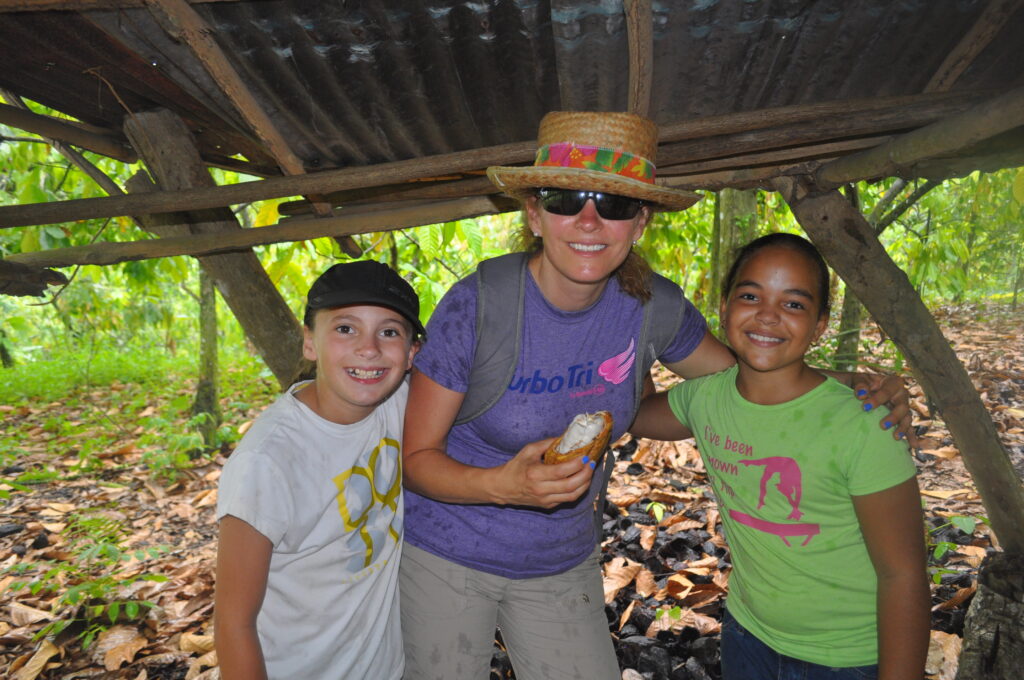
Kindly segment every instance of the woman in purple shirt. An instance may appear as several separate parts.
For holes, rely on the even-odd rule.
[[[534,166],[489,168],[488,173],[495,185],[524,202],[524,224],[520,237],[529,256],[524,284],[520,351],[510,385],[493,407],[469,422],[454,424],[468,387],[476,347],[477,273],[455,284],[435,310],[412,374],[403,443],[406,525],[400,589],[407,679],[482,680],[489,675],[495,627],[499,626],[518,680],[618,679],[620,675],[607,624],[594,521],[594,501],[605,479],[594,473],[595,461],[574,460],[555,465],[541,464],[542,451],[576,414],[606,410],[614,416],[613,441],[625,432],[635,416],[634,372],[648,370],[637,359],[645,302],[651,298],[653,271],[632,248],[655,210],[682,210],[698,200],[700,196],[654,183],[657,127],[649,120],[627,113],[552,112],[541,121]],[[730,351],[709,332],[701,314],[685,299],[681,325],[657,359],[684,379],[709,374],[736,363]],[[903,388],[897,379],[872,396],[876,404]]]

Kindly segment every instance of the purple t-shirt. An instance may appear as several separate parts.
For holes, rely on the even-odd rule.
[[[527,276],[521,354],[508,391],[484,415],[452,429],[447,441],[447,454],[457,461],[479,467],[496,467],[511,458],[527,443],[560,434],[577,413],[607,410],[614,416],[613,442],[625,432],[634,417],[635,348],[642,322],[642,308],[637,300],[623,293],[613,277],[599,300],[589,308],[568,313],[555,307],[544,298],[532,277]],[[447,504],[406,490],[406,541],[457,564],[513,579],[561,573],[581,563],[594,549],[593,503],[602,480],[596,474],[589,493],[577,501],[551,510],[517,506]],[[454,285],[436,308],[427,326],[428,339],[416,357],[415,366],[424,374],[447,389],[465,393],[475,345],[477,282],[475,273]],[[684,359],[698,346],[706,331],[706,321],[688,300],[686,312],[678,335],[659,359],[668,363]]]

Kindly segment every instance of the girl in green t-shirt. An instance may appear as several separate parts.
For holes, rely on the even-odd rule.
[[[829,277],[826,264],[812,244],[793,234],[771,234],[747,244],[738,254],[723,287],[720,323],[738,363],[723,372],[677,384],[672,390],[646,398],[631,430],[635,435],[671,441],[694,436],[717,496],[733,562],[721,644],[723,680],[773,680],[777,678],[921,680],[929,639],[929,599],[921,508],[914,466],[904,447],[876,426],[875,416],[849,403],[849,389],[807,365],[804,355],[828,325]]]

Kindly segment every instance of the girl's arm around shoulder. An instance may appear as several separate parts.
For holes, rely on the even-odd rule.
[[[691,430],[679,421],[670,406],[668,392],[658,392],[645,397],[642,401],[636,417],[629,430],[633,436],[666,441],[676,441],[688,438],[692,436]]]
[[[688,379],[712,374],[724,370],[737,362],[730,349],[716,338],[710,331],[706,331],[703,338],[694,351],[680,361],[665,364],[668,369],[681,377]]]
[[[223,680],[266,680],[267,676],[262,651],[257,633],[256,622],[266,591],[272,548],[270,540],[246,522],[231,515],[225,515],[220,522],[216,571],[215,608],[215,645]]]
[[[923,676],[929,640],[930,618],[930,595],[926,571],[926,561],[921,503],[916,477],[912,477],[902,483],[880,492],[851,497],[878,581],[877,610],[879,653],[879,680],[920,680]]]
[[[891,436],[895,439],[906,439],[912,447],[918,446],[918,438],[912,424],[909,392],[902,377],[895,375],[825,370],[820,371],[854,390],[856,398],[862,401],[864,410],[869,411],[883,405],[888,406],[890,411],[879,419],[878,427],[891,431]]]
[[[525,505],[548,508],[575,500],[588,490],[594,470],[577,459],[554,465],[543,465],[541,458],[551,439],[542,440],[528,444],[504,464],[493,468],[479,468],[456,461],[447,454],[447,439],[465,395],[446,388],[414,368],[412,373],[405,419],[402,451],[404,486],[414,492],[442,502],[468,504],[487,503]]]

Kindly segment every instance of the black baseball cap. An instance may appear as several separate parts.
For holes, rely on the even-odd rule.
[[[411,285],[386,264],[371,260],[361,260],[333,265],[319,276],[311,286],[307,296],[307,313],[320,309],[354,305],[378,305],[397,311],[411,323],[417,336],[425,336],[425,329],[419,319],[419,298]]]

